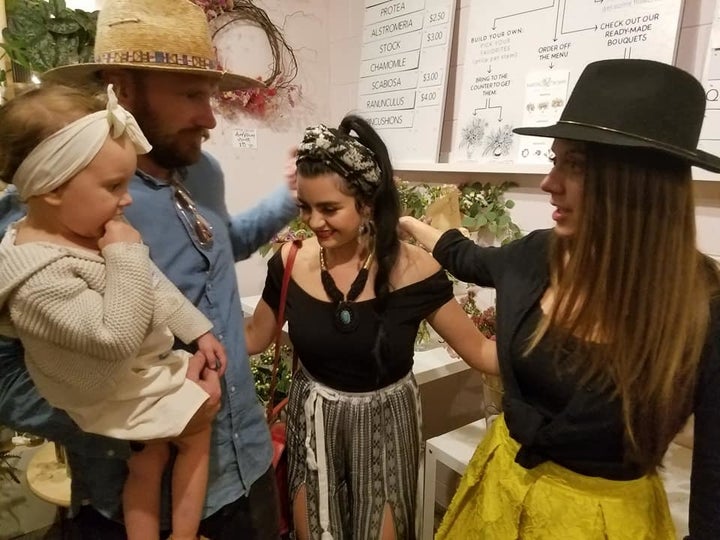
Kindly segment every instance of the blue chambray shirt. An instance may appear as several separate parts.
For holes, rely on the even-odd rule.
[[[213,323],[213,332],[227,349],[228,365],[222,384],[223,396],[222,407],[216,418],[212,435],[208,489],[204,516],[208,516],[247,493],[250,487],[271,465],[272,449],[268,429],[256,395],[245,346],[243,317],[234,262],[248,257],[297,214],[297,207],[285,186],[250,210],[231,218],[225,205],[224,180],[219,164],[205,152],[199,163],[187,168],[183,183],[191,194],[201,214],[213,226],[214,240],[211,248],[205,249],[198,242],[193,229],[176,208],[173,188],[138,171],[129,186],[134,203],[125,210],[126,217],[141,234],[155,263],[169,278]],[[0,346],[0,423],[25,431],[31,431],[66,444],[73,475],[73,510],[83,503],[90,503],[106,517],[120,518],[122,488],[126,472],[127,443],[81,433],[65,414],[52,408],[38,396],[22,364],[21,350],[16,342],[1,341]],[[11,189],[0,202],[0,226],[4,232],[6,226],[25,213]]]

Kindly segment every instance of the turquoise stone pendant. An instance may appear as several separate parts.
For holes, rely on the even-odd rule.
[[[347,333],[351,332],[357,329],[359,322],[358,314],[354,305],[344,301],[338,303],[335,312],[335,326],[340,332]]]

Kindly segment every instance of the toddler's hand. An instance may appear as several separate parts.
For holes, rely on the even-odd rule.
[[[206,360],[206,368],[217,371],[219,376],[222,376],[225,372],[227,364],[227,359],[224,346],[212,333],[208,332],[197,339],[198,351],[203,354]]]
[[[98,241],[98,246],[101,250],[106,246],[110,244],[123,242],[128,243],[142,243],[142,238],[139,232],[126,221],[121,218],[116,218],[109,221],[105,224],[105,233]]]

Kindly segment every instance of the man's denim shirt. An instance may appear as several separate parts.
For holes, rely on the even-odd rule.
[[[141,234],[153,260],[169,278],[213,323],[213,332],[227,349],[228,365],[222,384],[223,405],[216,418],[212,435],[208,492],[204,514],[208,516],[247,493],[250,487],[271,465],[272,450],[268,429],[256,395],[245,346],[243,318],[234,263],[247,258],[298,213],[297,209],[285,186],[250,210],[231,218],[226,209],[223,176],[218,162],[204,153],[199,163],[187,169],[184,182],[202,215],[213,226],[214,242],[208,250],[201,246],[188,220],[183,219],[175,202],[174,188],[138,171],[129,187],[134,203],[125,210],[125,216]],[[122,488],[126,471],[125,458],[129,455],[126,443],[97,436],[83,434],[63,412],[53,409],[37,395],[22,362],[22,350],[17,342],[3,340],[0,344],[0,423],[21,431],[28,431],[59,441],[67,446],[72,471],[74,512],[81,503],[90,503],[106,517],[119,518]],[[3,234],[8,224],[22,216],[24,211],[11,186],[0,202],[0,227]]]

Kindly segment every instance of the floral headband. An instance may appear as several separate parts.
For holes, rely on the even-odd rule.
[[[381,171],[373,152],[351,136],[342,133],[335,129],[330,129],[323,125],[306,128],[302,143],[298,146],[297,161],[305,160],[322,162],[335,172],[342,176],[364,195],[370,197],[375,193],[380,182],[381,176]]]

